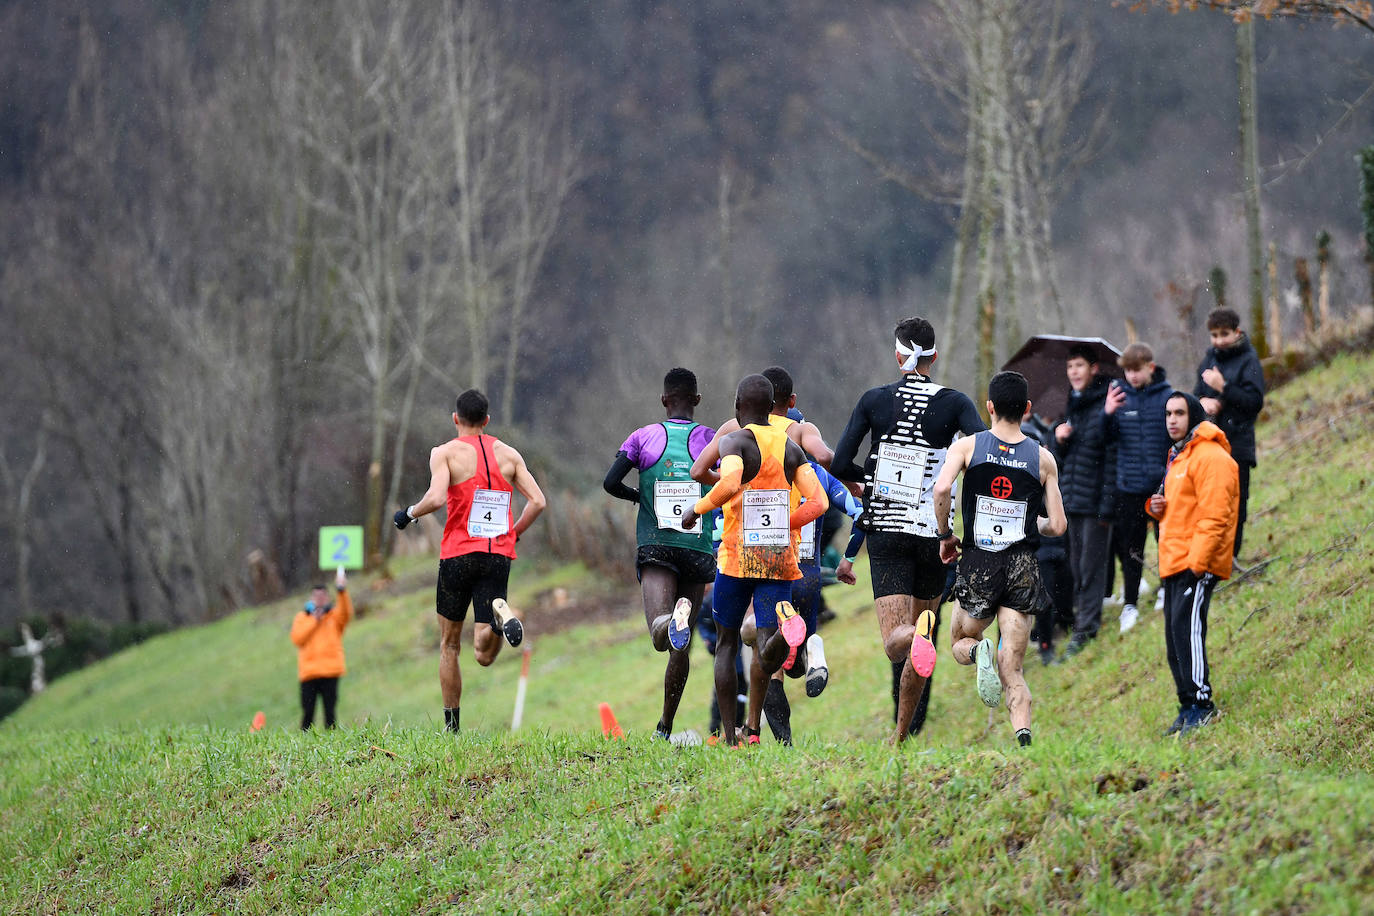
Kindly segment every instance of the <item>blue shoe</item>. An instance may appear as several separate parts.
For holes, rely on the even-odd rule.
[[[1188,716],[1192,707],[1181,707],[1176,718],[1164,733],[1165,738],[1171,736],[1179,732]]]
[[[683,650],[689,645],[691,634],[690,618],[692,607],[691,601],[684,597],[678,599],[674,607],[668,626],[668,637],[671,648],[675,650]]]
[[[1195,730],[1213,722],[1219,714],[1215,706],[1194,706],[1189,709],[1188,713],[1180,727],[1178,733],[1181,738]]]

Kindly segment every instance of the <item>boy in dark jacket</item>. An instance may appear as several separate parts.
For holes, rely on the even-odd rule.
[[[1149,497],[1156,492],[1163,478],[1168,451],[1172,443],[1165,422],[1165,405],[1172,391],[1162,368],[1155,365],[1153,351],[1147,344],[1138,342],[1128,346],[1118,361],[1126,376],[1126,385],[1114,384],[1109,391],[1104,406],[1108,441],[1117,445],[1116,479],[1117,503],[1114,524],[1114,538],[1122,565],[1124,600],[1120,620],[1120,632],[1127,632],[1136,624],[1145,544],[1150,520],[1145,510]]]
[[[1198,367],[1198,379],[1193,390],[1211,420],[1224,432],[1239,470],[1239,508],[1234,547],[1235,555],[1240,553],[1244,525],[1247,517],[1247,505],[1251,471],[1257,464],[1254,430],[1255,421],[1263,406],[1265,390],[1264,379],[1258,356],[1240,326],[1239,314],[1229,308],[1219,308],[1208,314],[1207,325],[1212,345]]]
[[[1075,630],[1065,649],[1064,658],[1075,656],[1099,632],[1115,510],[1116,446],[1107,440],[1104,407],[1110,379],[1099,374],[1094,351],[1085,344],[1071,348],[1065,366],[1071,388],[1065,420],[1054,430],[1061,458],[1060,483],[1068,524],[1069,562],[1074,581]]]

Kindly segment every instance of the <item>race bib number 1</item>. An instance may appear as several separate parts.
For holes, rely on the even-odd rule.
[[[874,494],[883,499],[916,505],[921,502],[923,478],[928,457],[928,450],[914,446],[905,446],[883,443],[879,447],[874,474]]]
[[[472,502],[467,523],[468,534],[472,537],[493,538],[501,536],[509,530],[510,518],[511,492],[476,489],[473,494]]]
[[[788,546],[790,542],[789,511],[790,490],[750,490],[743,493],[743,542],[745,546]]]
[[[983,550],[998,552],[1024,539],[1027,504],[1022,501],[997,499],[989,496],[978,496],[974,521],[974,543]]]
[[[660,480],[655,481],[654,504],[658,528],[697,533],[701,532],[701,523],[699,517],[691,528],[683,529],[681,523],[683,515],[694,506],[700,497],[700,485],[694,481],[678,482]]]

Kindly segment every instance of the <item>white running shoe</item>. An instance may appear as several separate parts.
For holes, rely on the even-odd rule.
[[[492,603],[493,628],[502,633],[509,645],[513,647],[519,645],[523,638],[523,626],[520,620],[516,618],[504,599],[496,598]]]
[[[1133,628],[1136,624],[1138,620],[1138,610],[1136,605],[1132,604],[1128,604],[1123,606],[1120,618],[1120,633],[1124,634]]]
[[[819,696],[824,690],[828,683],[828,668],[826,664],[822,639],[819,634],[813,634],[808,639],[806,645],[807,650],[808,668],[806,679],[806,694],[812,698]]]
[[[1000,703],[1002,695],[1002,684],[998,673],[996,659],[992,643],[986,637],[976,645],[975,656],[977,671],[977,693],[987,707],[997,707]]]

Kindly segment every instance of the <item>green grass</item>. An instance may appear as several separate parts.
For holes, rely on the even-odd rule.
[[[927,731],[898,752],[880,743],[891,727],[887,675],[865,586],[826,590],[840,617],[825,630],[833,684],[815,701],[792,685],[796,749],[672,748],[647,741],[661,702],[662,657],[650,651],[641,616],[540,636],[538,612],[528,618],[535,651],[524,731],[507,732],[519,658],[511,652],[486,670],[465,659],[464,735],[439,734],[435,633],[427,570],[415,571],[416,591],[369,598],[372,611],[347,634],[350,670],[342,685],[343,728],[332,734],[295,734],[294,651],[285,635],[296,600],[156,639],[59,681],[0,727],[0,907],[15,912],[777,912],[966,913],[1113,912],[1356,913],[1374,910],[1374,705],[1374,636],[1370,635],[1374,469],[1362,452],[1374,429],[1374,361],[1348,355],[1272,394],[1263,429],[1244,558],[1272,560],[1261,572],[1216,593],[1207,641],[1222,720],[1181,742],[1158,737],[1175,712],[1160,620],[1151,611],[1123,638],[1107,619],[1102,638],[1067,666],[1027,665],[1035,702],[1035,747],[1015,749],[1003,710],[990,716],[974,695],[972,674],[941,654]],[[580,569],[515,568],[513,602],[525,607],[556,582],[578,596],[624,597]],[[710,666],[699,649],[677,727],[704,727]],[[629,738],[602,740],[595,704],[611,701]],[[254,735],[246,727],[257,708],[267,712],[269,728]]]

